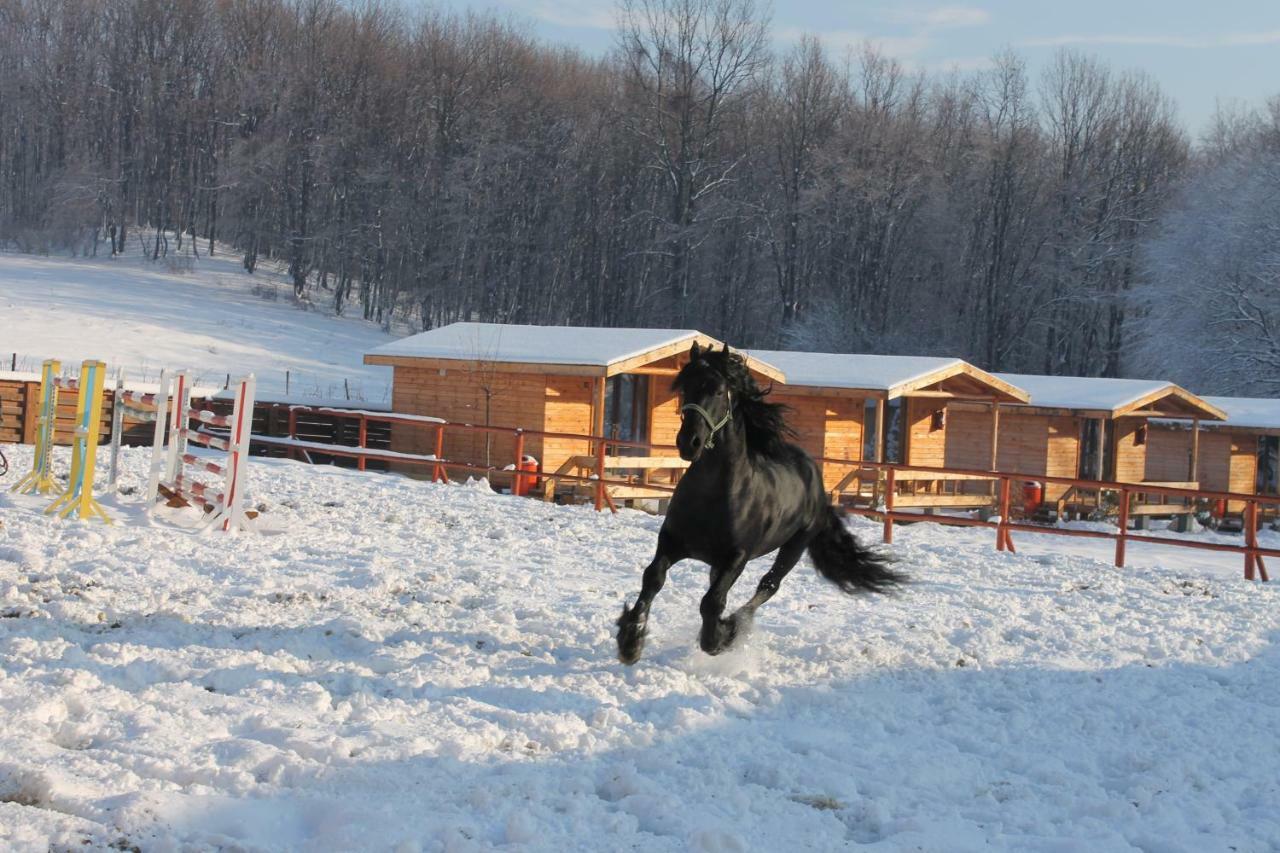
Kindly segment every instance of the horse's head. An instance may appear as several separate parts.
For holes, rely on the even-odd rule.
[[[695,341],[689,353],[690,360],[680,371],[672,385],[680,394],[682,424],[676,440],[681,458],[693,463],[707,450],[712,449],[732,423],[734,404],[734,381],[733,360],[742,358],[729,352],[727,344],[718,352],[711,347],[701,348]]]

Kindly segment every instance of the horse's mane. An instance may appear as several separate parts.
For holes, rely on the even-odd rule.
[[[786,422],[785,415],[790,408],[783,404],[766,402],[765,398],[772,389],[761,389],[752,376],[742,355],[724,348],[719,350],[709,348],[702,351],[681,370],[673,382],[673,390],[686,391],[699,371],[710,369],[723,377],[736,402],[736,415],[743,423],[749,453],[770,456],[780,455],[787,441],[796,434]]]

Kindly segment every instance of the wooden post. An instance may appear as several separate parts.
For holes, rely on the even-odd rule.
[[[997,526],[997,551],[1009,550],[1011,552],[1015,551],[1008,526],[1010,520],[1011,504],[1011,479],[1007,477],[999,477],[999,502],[1000,521]]]
[[[595,471],[597,479],[595,490],[595,511],[601,511],[605,505],[605,486],[604,482],[605,474],[605,442],[603,436],[597,436],[596,441],[596,462]]]
[[[1120,489],[1120,497],[1118,527],[1119,528],[1115,554],[1115,566],[1122,568],[1125,564],[1125,550],[1129,518],[1130,491],[1126,489]]]
[[[25,444],[36,444],[36,439],[39,419],[40,393],[41,384],[28,382],[23,385],[24,390],[23,405],[22,436],[21,441]]]
[[[523,486],[522,467],[524,452],[524,433],[522,429],[515,429],[514,452],[514,461],[515,465],[512,483],[512,494],[518,496],[523,495]]]
[[[444,424],[439,424],[436,428],[435,448],[433,454],[437,460],[443,459],[444,451]],[[438,463],[433,466],[432,482],[443,482],[447,481],[447,473],[443,465]]]
[[[890,545],[893,540],[893,522],[892,517],[895,487],[895,469],[891,467],[886,469],[883,527],[883,542]]]
[[[297,409],[290,405],[288,420],[288,437],[292,440],[297,440]],[[290,458],[297,459],[302,457],[295,448],[291,448],[289,454]]]
[[[367,420],[366,416],[362,414],[359,419],[359,423],[358,444],[361,449],[367,449]],[[362,471],[366,471],[366,459],[362,454],[358,460],[358,470]]]
[[[998,470],[998,446],[999,428],[1000,410],[998,401],[994,399],[991,401],[992,421],[991,446],[991,457],[990,470],[994,472]]]
[[[1200,432],[1200,418],[1194,418],[1193,423],[1192,444],[1191,449],[1190,472],[1189,480],[1198,484],[1198,459]]]
[[[1257,501],[1250,500],[1246,502],[1246,506],[1244,514],[1245,558],[1245,580],[1255,580],[1255,567],[1257,542],[1256,538],[1257,532]]]
[[[886,439],[885,432],[885,411],[886,407],[884,398],[878,398],[876,401],[876,431],[874,461],[879,462],[885,462]]]

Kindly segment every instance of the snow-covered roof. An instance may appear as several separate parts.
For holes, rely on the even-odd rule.
[[[1221,397],[1209,396],[1204,400],[1225,412],[1227,416],[1224,425],[1244,428],[1263,429],[1280,429],[1280,399],[1263,398]]]
[[[962,373],[980,384],[1003,392],[1014,399],[1025,399],[1018,390],[958,358],[948,357],[818,353],[795,351],[750,350],[751,355],[777,367],[786,375],[786,385],[831,388],[842,388],[885,392],[890,398],[909,390],[917,383],[937,381]]]
[[[560,365],[607,368],[667,349],[675,350],[695,343],[720,345],[717,341],[695,330],[674,329],[548,326],[460,322],[397,340],[366,353],[366,363],[385,363],[382,359],[413,358]],[[772,375],[778,372],[770,366],[754,364]]]
[[[1030,396],[1030,406],[1110,412],[1114,415],[1119,415],[1130,409],[1168,397],[1176,398],[1185,406],[1211,418],[1218,416],[1216,409],[1201,399],[1170,382],[1159,380],[997,373],[998,377],[1027,391]]]

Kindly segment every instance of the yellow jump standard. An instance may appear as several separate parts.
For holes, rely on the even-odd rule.
[[[46,509],[46,513],[57,513],[64,518],[75,512],[81,520],[98,516],[108,524],[112,522],[93,496],[93,485],[101,425],[103,390],[106,366],[103,362],[88,360],[82,363],[79,381],[71,469],[68,487],[65,493]]]

